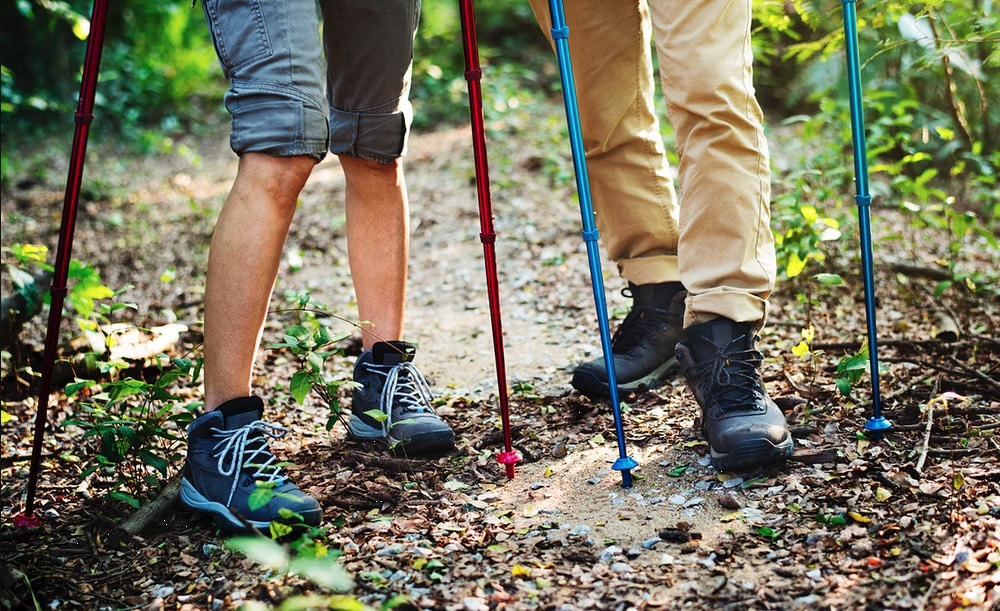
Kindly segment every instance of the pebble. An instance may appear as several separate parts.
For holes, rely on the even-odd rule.
[[[532,482],[530,485],[530,489],[533,490],[537,490],[546,487],[546,484],[542,482]]]
[[[669,502],[675,505],[679,505],[680,506],[684,505],[687,499],[684,495],[679,494],[669,497]]]
[[[622,562],[617,562],[610,565],[611,572],[620,573],[628,573],[633,571],[633,568],[629,564]]]
[[[642,548],[637,547],[633,547],[625,552],[625,556],[630,560],[635,560],[641,556]]]
[[[590,534],[590,527],[587,525],[582,525],[582,524],[574,527],[570,530],[569,535],[574,536],[584,536]]]
[[[691,499],[684,502],[683,505],[686,508],[693,507],[701,504],[706,500],[701,497],[695,497]]]
[[[817,569],[813,569],[806,572],[806,576],[810,578],[811,580],[818,581],[822,579],[822,575],[821,571],[818,567]]]
[[[175,590],[173,586],[161,585],[153,588],[151,592],[151,596],[155,599],[163,599],[173,594]]]
[[[623,549],[618,546],[611,546],[606,548],[600,553],[599,558],[600,562],[608,562],[615,556],[622,553]]]
[[[483,599],[468,597],[463,599],[463,606],[466,611],[488,611],[489,607]]]
[[[730,488],[734,488],[743,484],[744,482],[743,477],[734,477],[723,482],[723,487],[728,489]]]
[[[658,537],[652,538],[646,540],[642,542],[642,547],[645,549],[653,549],[657,543],[658,543],[662,540]]]

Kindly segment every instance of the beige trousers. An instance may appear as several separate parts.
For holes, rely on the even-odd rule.
[[[738,322],[764,322],[776,269],[773,236],[769,228],[770,170],[761,110],[753,92],[750,30],[751,0],[565,0],[564,7],[596,222],[603,245],[625,279],[638,285],[680,280],[689,292],[684,326],[723,316]],[[650,42],[654,37],[669,120],[676,134],[680,196],[675,192],[653,105],[654,81]],[[547,0],[530,0],[544,33],[551,37],[551,20]]]

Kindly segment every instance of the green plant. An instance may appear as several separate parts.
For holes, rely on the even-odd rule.
[[[300,364],[289,382],[289,390],[297,403],[302,404],[310,393],[314,392],[329,409],[329,416],[325,428],[330,431],[343,417],[343,411],[340,405],[339,392],[341,387],[349,388],[355,385],[353,381],[336,379],[327,372],[325,364],[331,357],[343,355],[343,350],[335,345],[350,336],[350,331],[334,332],[322,322],[321,317],[330,317],[324,305],[314,301],[308,291],[287,291],[284,298],[291,303],[291,311],[295,313],[295,320],[285,330],[281,342],[269,345],[268,349],[285,350]]]
[[[127,377],[102,383],[92,380],[78,380],[67,385],[65,390],[68,397],[78,397],[77,408],[73,416],[64,422],[64,426],[76,426],[84,431],[83,437],[92,444],[93,453],[85,462],[81,480],[96,474],[107,486],[107,497],[136,507],[178,470],[183,458],[181,448],[186,439],[182,430],[194,419],[193,412],[201,406],[201,402],[180,403],[182,398],[171,390],[181,380],[194,383],[201,372],[201,360],[174,358],[168,367],[157,367],[157,373],[150,382]],[[111,369],[115,366],[101,364]]]

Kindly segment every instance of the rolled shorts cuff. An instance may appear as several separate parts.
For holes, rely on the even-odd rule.
[[[279,156],[307,155],[319,160],[325,157],[328,144],[328,127],[324,104],[293,89],[272,84],[242,83],[234,80],[226,97],[226,106],[232,116],[231,147],[238,154],[249,152],[259,152]]]
[[[398,110],[388,113],[372,113],[349,111],[331,108],[329,118],[329,149],[332,154],[358,158],[370,159],[384,163],[388,163],[405,155],[412,118],[411,107],[408,102],[401,105]]]
[[[766,298],[748,293],[744,290],[728,287],[723,287],[709,292],[696,295],[689,295],[686,301],[684,326],[688,327],[692,325],[709,321],[720,317],[729,319],[735,322],[753,322],[758,329],[762,327],[766,321],[769,305]]]
[[[678,259],[676,255],[656,255],[658,256],[640,257],[618,261],[619,274],[628,281],[637,285],[654,284],[679,281],[680,276],[678,264]]]

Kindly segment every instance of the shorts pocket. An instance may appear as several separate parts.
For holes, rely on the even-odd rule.
[[[210,34],[224,73],[227,79],[238,78],[240,70],[250,64],[270,56],[273,52],[270,42],[260,0],[202,0],[203,5]]]

